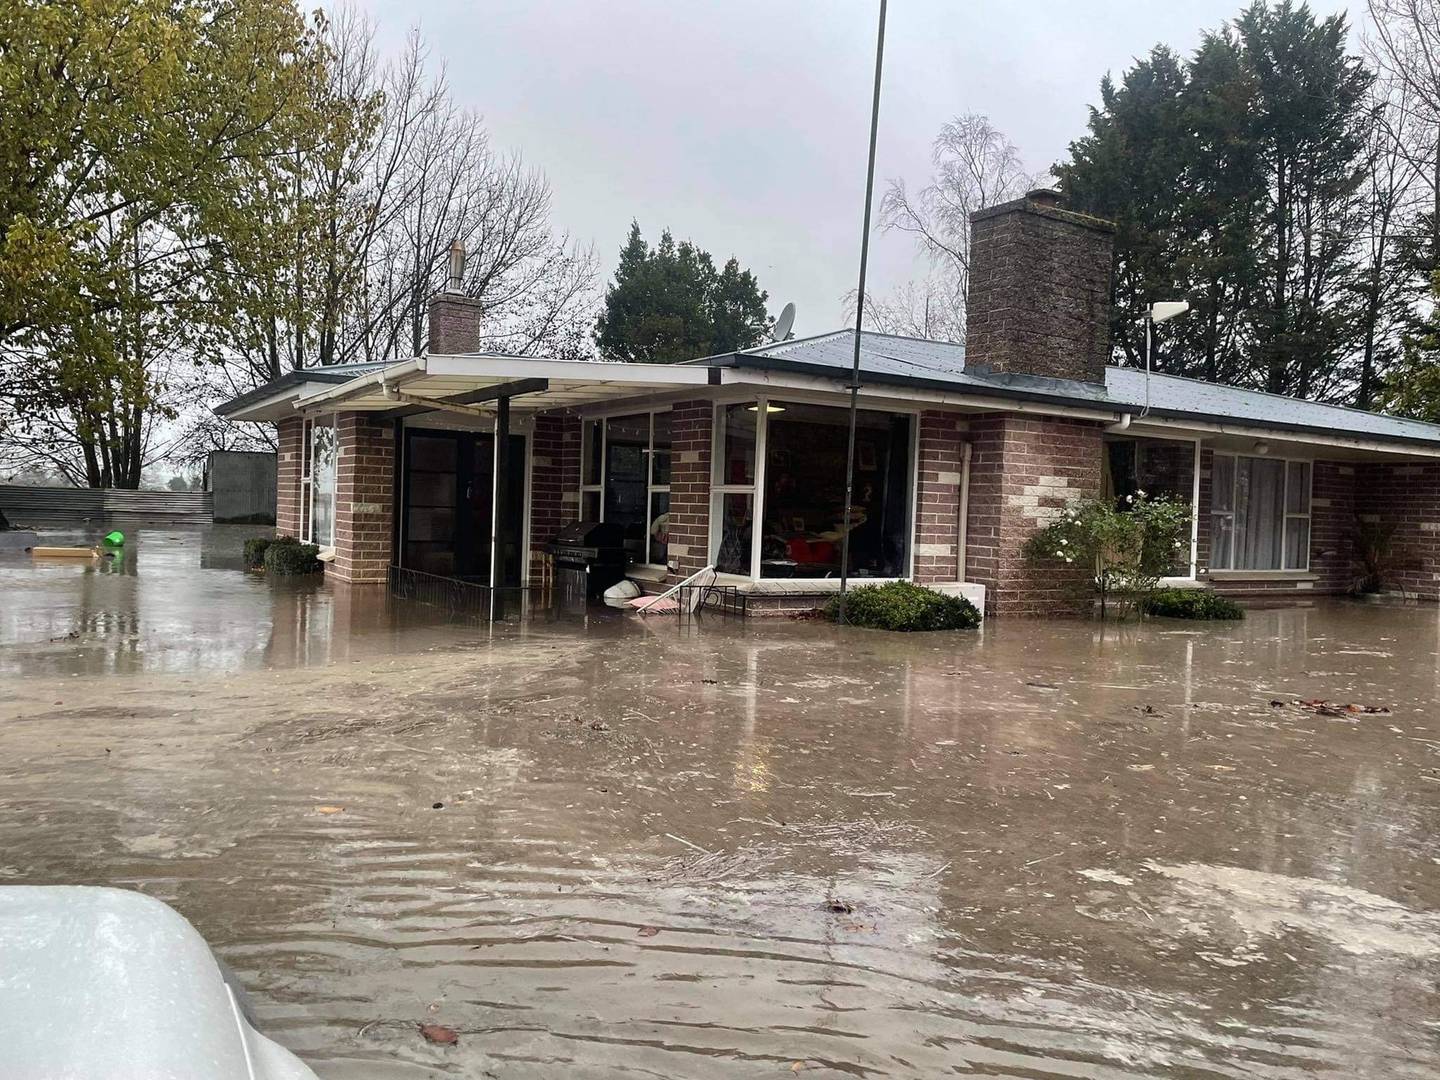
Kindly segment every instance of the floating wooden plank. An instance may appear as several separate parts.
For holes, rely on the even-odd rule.
[[[98,549],[92,548],[70,547],[51,547],[37,546],[30,549],[32,556],[39,557],[74,558],[98,558],[101,554]]]

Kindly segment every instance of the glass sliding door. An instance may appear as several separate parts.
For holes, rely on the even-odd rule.
[[[457,434],[406,431],[405,473],[404,567],[433,574],[451,576],[458,572],[457,547],[460,448]]]
[[[605,420],[605,436],[603,521],[618,525],[623,529],[623,541],[628,561],[642,563],[646,560],[649,429],[650,414],[640,414],[635,416],[613,417]]]
[[[487,584],[491,581],[492,554],[495,543],[495,437],[490,433],[415,429],[406,431],[402,533],[402,565],[410,569]],[[512,434],[502,536],[498,537],[501,557],[498,585],[518,585],[522,579],[525,493],[525,436]]]

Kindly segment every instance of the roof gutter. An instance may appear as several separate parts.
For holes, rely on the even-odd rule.
[[[340,384],[301,398],[294,403],[294,407],[298,410],[343,400],[357,391],[377,385],[383,389],[397,386],[426,373],[426,357],[421,356],[393,364],[367,375],[359,376]]]
[[[939,392],[946,401],[965,404],[990,405],[1026,412],[1049,411],[1055,414],[1112,422],[1119,421],[1122,406],[1103,400],[1088,402],[1083,398],[1052,394],[1016,386],[967,384],[944,380],[884,373],[864,372],[867,385],[883,385],[901,388],[918,388]],[[785,372],[816,376],[826,381],[842,381],[842,376],[833,367],[738,354],[712,361],[716,366]],[[1027,407],[1026,403],[1049,406],[1048,411]]]
[[[302,387],[308,383],[324,383],[343,384],[353,377],[318,369],[300,369],[287,372],[278,378],[221,403],[213,408],[212,412],[217,416],[226,417],[272,401],[283,396],[286,391]]]
[[[1163,431],[1172,427],[1187,431],[1260,440],[1299,441],[1344,449],[1378,453],[1401,454],[1440,458],[1440,443],[1406,439],[1402,437],[1376,438],[1338,434],[1332,429],[1317,429],[1281,424],[1266,426],[1192,419],[1182,414],[1163,417],[1153,412],[1143,420],[1143,427],[1135,430],[1135,434],[1165,437],[1146,429],[1157,428]]]
[[[1196,430],[1212,431],[1218,434],[1247,435],[1295,440],[1297,434],[1319,444],[1389,453],[1405,451],[1440,457],[1440,441],[1404,436],[1338,436],[1334,428],[1272,421],[1262,424],[1206,413],[1195,413],[1152,407],[1142,422],[1149,425],[1166,419],[1179,421]],[[918,377],[866,372],[866,382],[937,390],[950,395],[961,395],[966,403],[980,404],[990,398],[1018,411],[1037,411],[1018,408],[1009,402],[1032,402],[1071,410],[1071,416],[1085,409],[1091,418],[1124,424],[1123,415],[1135,412],[1135,405],[1128,401],[1098,400],[1090,403],[1087,399],[1002,384],[980,386]],[[842,381],[844,375],[835,368],[744,354],[736,354],[711,360],[712,365],[817,374],[829,381]]]

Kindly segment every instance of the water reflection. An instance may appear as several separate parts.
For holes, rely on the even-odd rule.
[[[1440,1006],[1440,750],[1436,610],[1336,604],[1260,613],[1228,626],[993,623],[980,635],[888,635],[778,622],[680,624],[598,612],[575,624],[546,620],[443,627],[409,622],[351,589],[286,590],[243,576],[196,618],[234,665],[222,680],[154,668],[154,643],[168,611],[163,593],[141,595],[105,638],[147,642],[122,662],[144,676],[73,680],[45,646],[9,646],[0,739],[0,875],[11,881],[100,881],[141,887],[174,902],[210,936],[255,993],[264,1024],[329,1078],[420,1075],[753,1076],[1434,1076],[1440,1061],[1432,1024]],[[1318,698],[1388,707],[1389,714],[1325,715],[1291,702]],[[442,1051],[418,1038],[416,1023],[434,1020],[462,1031],[459,1047]],[[265,628],[249,641],[230,624],[248,614]]]

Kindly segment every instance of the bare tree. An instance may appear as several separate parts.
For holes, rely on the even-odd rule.
[[[1019,196],[1036,181],[1024,168],[1018,148],[982,114],[963,114],[944,124],[934,143],[931,156],[935,171],[929,183],[913,194],[903,179],[892,180],[879,208],[883,230],[910,234],[932,267],[932,276],[922,284],[907,284],[885,299],[866,299],[871,322],[878,329],[963,342],[970,263],[970,215],[975,211]]]
[[[1431,267],[1440,268],[1440,0],[1368,0],[1372,32],[1366,36],[1366,52],[1391,91],[1392,100],[1403,101],[1404,131],[1392,134],[1395,146],[1402,151],[1413,171],[1424,179],[1429,190],[1428,225]]]
[[[866,309],[867,323],[878,332],[940,341],[963,342],[965,335],[964,315],[966,298],[958,283],[958,275],[936,273],[921,281],[909,281],[897,287],[884,297],[867,296]]]
[[[432,74],[428,48],[414,31],[389,64],[378,60],[374,27],[352,8],[341,7],[327,25],[329,95],[350,105],[314,144],[298,150],[293,191],[259,191],[253,249],[232,248],[212,274],[215,304],[216,362],[198,372],[196,399],[209,402],[241,393],[292,369],[358,361],[393,361],[423,352],[428,298],[444,284],[449,247],[458,238],[468,250],[464,291],[485,307],[482,348],[517,355],[589,356],[588,330],[598,303],[598,265],[594,255],[551,227],[551,192],[545,176],[516,154],[495,150],[480,115],[455,104],[443,70]],[[255,437],[193,409],[186,424],[191,452],[254,443]],[[277,244],[286,245],[293,257],[255,273]]]
[[[597,266],[592,251],[574,246],[550,227],[550,188],[542,172],[527,166],[519,154],[496,152],[479,115],[453,104],[443,72],[432,79],[427,74],[427,54],[422,41],[412,34],[401,57],[385,77],[386,117],[378,140],[377,169],[370,178],[369,199],[376,225],[367,236],[361,300],[345,336],[348,355],[369,360],[387,360],[419,354],[425,346],[425,316],[429,298],[444,282],[449,247],[457,238],[467,249],[465,293],[482,301],[486,313],[482,348],[513,353],[573,352],[573,326],[591,321],[596,301]]]

